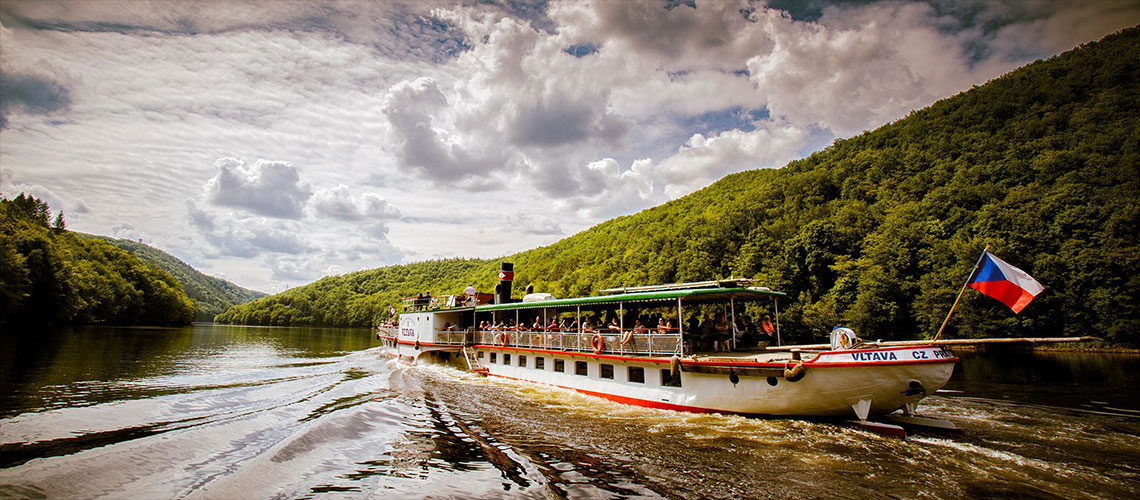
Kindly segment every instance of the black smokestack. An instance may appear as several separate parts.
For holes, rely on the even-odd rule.
[[[499,284],[496,288],[496,293],[495,302],[500,304],[511,302],[511,297],[513,277],[513,263],[506,262],[502,262],[499,273]]]

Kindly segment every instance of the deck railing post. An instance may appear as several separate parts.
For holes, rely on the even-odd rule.
[[[778,305],[778,299],[775,297],[773,297],[773,301],[775,309],[776,328],[777,338],[777,346],[783,345],[782,344],[780,333],[779,310]]]
[[[624,310],[623,303],[619,303],[619,330],[618,334],[619,342],[619,352],[624,352],[624,346],[620,344],[620,339],[624,331]]]
[[[735,350],[736,346],[737,329],[735,317],[734,297],[730,297],[730,302],[731,322],[730,320],[731,349]]]
[[[680,352],[683,357],[684,351],[683,337],[684,333],[683,326],[684,323],[683,319],[681,298],[679,296],[677,299],[678,321],[678,335],[679,333],[678,342],[679,342],[677,348]]]

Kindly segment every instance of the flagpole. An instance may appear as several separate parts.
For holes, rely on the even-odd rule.
[[[978,266],[988,251],[989,244],[987,244],[978,260],[968,276],[967,280],[964,283],[952,307],[933,340],[937,341],[942,333],[956,306],[963,294],[965,289],[977,270]]]

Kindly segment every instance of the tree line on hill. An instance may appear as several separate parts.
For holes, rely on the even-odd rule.
[[[267,295],[262,292],[247,289],[225,280],[204,274],[181,260],[170,254],[142,242],[80,233],[75,233],[81,238],[99,239],[133,254],[150,264],[171,274],[183,287],[187,296],[196,302],[197,308],[195,312],[194,321],[210,322],[214,316],[232,305],[246,302]]]
[[[847,139],[778,170],[755,170],[731,175],[695,193],[630,216],[619,217],[552,244],[503,258],[515,263],[515,281],[561,297],[587,295],[606,287],[702,280],[728,276],[756,278],[789,295],[780,311],[785,333],[795,341],[820,341],[833,323],[846,323],[868,338],[899,339],[932,337],[984,247],[1036,277],[1047,289],[1018,316],[994,300],[968,290],[948,327],[945,337],[1098,335],[1118,343],[1140,343],[1140,77],[1140,29],[1130,28],[1047,60],[1038,61],[869,132]],[[383,268],[323,278],[311,284],[228,309],[215,320],[241,324],[370,326],[387,317],[387,307],[419,292],[458,293],[469,283],[486,292],[494,285],[498,260],[446,259]]]
[[[23,324],[105,323],[110,324],[186,324],[193,318],[196,305],[184,292],[182,285],[169,274],[144,262],[132,254],[100,240],[80,238],[68,231],[62,210],[53,220],[48,203],[22,193],[12,199],[0,199],[0,322]]]

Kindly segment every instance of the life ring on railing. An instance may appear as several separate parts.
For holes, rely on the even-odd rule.
[[[620,339],[620,345],[624,346],[628,344],[632,340],[633,336],[633,330],[630,330],[623,333]]]
[[[595,354],[599,354],[603,351],[604,347],[604,339],[600,334],[595,334],[591,339],[591,346]]]
[[[504,331],[500,335],[500,342],[503,347],[509,346],[508,345],[508,333]]]

